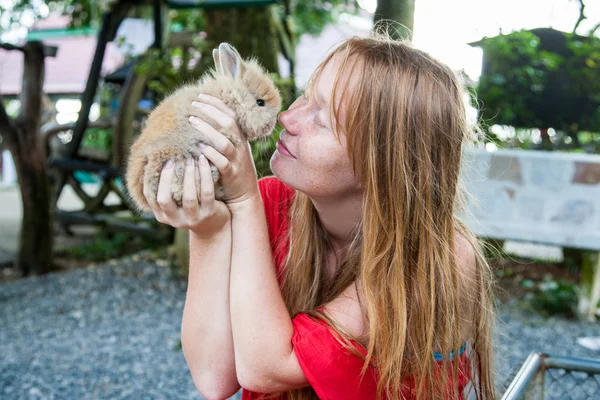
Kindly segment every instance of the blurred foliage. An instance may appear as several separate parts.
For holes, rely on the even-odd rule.
[[[573,56],[566,59],[565,68],[570,78],[569,87],[574,96],[587,98],[586,107],[581,114],[582,120],[572,122],[580,126],[571,127],[576,130],[581,126],[588,128],[594,128],[595,133],[600,131],[600,38],[594,37],[583,38],[572,35],[567,35],[567,48],[572,52]]]
[[[141,73],[151,72],[151,78],[148,84],[148,88],[151,92],[153,97],[152,100],[157,102],[174,91],[179,87],[185,84],[197,81],[213,64],[213,60],[201,60],[199,55],[205,43],[198,37],[194,37],[192,46],[183,46],[168,49],[162,53],[156,49],[149,49],[144,56],[135,65],[136,72]]]
[[[517,128],[506,126],[492,125],[485,128],[486,142],[495,144],[499,148],[515,148],[527,150],[551,150],[564,151],[576,153],[600,153],[600,136],[598,133],[585,131],[574,132],[560,131],[553,131],[548,135],[547,142],[543,144],[539,129]],[[509,133],[499,134],[496,130],[497,128],[509,130]]]
[[[44,1],[38,0],[16,0],[11,7],[11,2],[0,2],[0,15],[7,13],[10,15],[8,20],[10,28],[15,28],[22,25],[23,20],[37,20],[45,17],[47,12],[53,13],[58,12],[71,16],[71,28],[89,27],[90,26],[94,27],[99,25],[103,7],[109,3],[108,1],[76,0]],[[4,28],[0,26],[0,33]]]
[[[599,149],[598,136],[591,133],[600,132],[600,78],[600,38],[587,37],[546,29],[530,31],[521,31],[482,40],[480,44],[484,52],[484,64],[477,91],[477,95],[482,111],[482,120],[489,125],[498,124],[516,127],[515,134],[511,137],[513,146],[522,148],[569,149],[581,149],[594,152]],[[500,138],[488,128],[488,140],[500,146],[506,145],[507,138]],[[543,129],[541,140],[532,137],[531,127]],[[558,134],[553,138],[546,136],[544,129],[552,127]]]
[[[45,5],[50,12],[59,12],[72,16],[71,26],[75,28],[93,26],[98,26],[103,11],[117,0],[94,1],[90,0],[16,0],[12,8],[9,3],[0,2],[0,14],[9,13],[9,25],[14,28],[21,25],[25,14],[36,20],[45,17]],[[289,14],[292,19],[295,31],[298,36],[305,33],[313,35],[319,34],[326,25],[334,21],[340,12],[358,12],[358,4],[357,0],[312,0],[294,1],[287,0],[281,1],[277,6],[282,16]],[[170,11],[169,18],[177,30],[185,29],[200,31],[204,24],[202,9],[174,9]],[[135,10],[135,16],[140,17],[152,17],[150,7],[140,7]],[[4,29],[0,25],[0,32]]]
[[[162,242],[123,232],[109,233],[105,232],[93,240],[79,246],[70,247],[65,249],[64,253],[71,258],[78,259],[86,262],[101,261],[119,257],[142,249],[153,248],[164,246],[164,242]]]
[[[104,235],[96,238],[91,242],[80,246],[69,248],[67,250],[67,254],[71,257],[88,261],[101,261],[117,257],[123,254],[125,248],[131,239],[130,235],[123,233],[116,233],[113,237],[108,237]]]
[[[486,63],[489,68],[480,78],[478,89],[478,97],[484,104],[484,111],[493,110],[496,114],[490,116],[500,123],[515,126],[520,126],[525,123],[527,128],[541,126],[542,122],[536,119],[530,106],[531,101],[526,94],[538,95],[544,88],[548,71],[556,71],[563,61],[559,55],[540,49],[540,38],[527,30],[509,34],[481,41]]]
[[[112,136],[113,130],[110,128],[90,128],[85,131],[84,136],[82,140],[81,146],[91,148],[106,149],[110,149],[112,145]]]
[[[546,276],[543,280],[537,283],[530,279],[524,279],[520,282],[520,286],[528,291],[524,305],[533,311],[545,316],[552,316],[556,315],[571,318],[575,316],[578,302],[579,288],[575,283],[565,281],[564,279],[555,280],[550,276]]]
[[[357,13],[359,8],[357,0],[333,0],[329,1],[317,0],[304,0],[302,1],[295,1],[291,13],[294,23],[295,33],[299,36],[303,34],[317,35],[321,33],[325,26],[330,23],[333,23],[341,12]],[[279,8],[282,12],[286,12],[283,5]]]
[[[532,300],[532,306],[538,311],[547,315],[563,315],[572,318],[575,314],[578,301],[577,285],[563,280],[555,281],[551,279],[546,279],[537,285],[537,290]]]

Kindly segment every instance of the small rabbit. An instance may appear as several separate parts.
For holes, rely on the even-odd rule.
[[[199,147],[200,142],[212,145],[204,136],[189,123],[188,116],[194,115],[206,120],[191,104],[201,94],[207,94],[219,98],[235,112],[237,124],[244,138],[248,140],[253,140],[270,135],[276,123],[276,118],[281,106],[281,97],[275,85],[266,72],[254,59],[243,60],[235,49],[227,43],[221,43],[217,49],[212,50],[216,68],[203,76],[197,84],[184,86],[163,100],[151,113],[141,134],[132,146],[127,166],[126,181],[128,190],[133,200],[141,211],[152,211],[143,194],[144,174],[149,174],[145,179],[150,188],[148,193],[156,198],[161,170],[167,161],[173,158],[175,170],[171,190],[174,201],[181,207],[185,163],[186,159],[193,158],[197,161],[200,154]],[[226,198],[225,188],[218,184],[219,173],[215,166],[211,165],[215,189],[215,198],[219,200]],[[196,184],[199,191],[200,181],[198,169],[196,169]],[[235,145],[237,140],[226,135]],[[210,121],[205,121],[217,129]]]

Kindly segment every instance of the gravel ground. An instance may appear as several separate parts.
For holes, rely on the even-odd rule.
[[[171,279],[168,268],[162,263],[150,263],[134,256],[105,264],[0,284],[0,399],[202,399],[194,387],[179,345],[181,319],[185,296],[185,282]],[[497,386],[502,387],[510,373],[520,366],[530,352],[539,351],[559,355],[600,359],[600,352],[594,352],[578,345],[576,339],[582,336],[600,336],[600,324],[544,318],[521,310],[513,304],[504,304],[498,308]]]
[[[600,323],[565,319],[558,317],[545,318],[537,314],[522,310],[514,300],[498,306],[497,312],[496,335],[496,385],[502,394],[515,373],[531,352],[542,352],[554,356],[578,357],[594,359],[600,362],[600,351],[594,351],[577,344],[577,337],[600,337]],[[598,389],[593,398],[600,399],[600,376],[596,375]],[[558,382],[560,386],[565,383]],[[576,398],[587,398],[585,397],[572,397]]]

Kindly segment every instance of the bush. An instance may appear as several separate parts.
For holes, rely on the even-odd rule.
[[[547,315],[562,315],[570,317],[574,316],[578,300],[577,285],[563,280],[555,281],[549,278],[547,278],[538,284],[534,295],[531,301],[532,306],[538,311]]]
[[[153,248],[162,244],[151,240],[123,232],[117,232],[113,234],[107,233],[100,235],[90,242],[79,246],[68,248],[65,250],[67,256],[87,262],[104,261],[113,258],[119,257],[131,252],[145,248]]]

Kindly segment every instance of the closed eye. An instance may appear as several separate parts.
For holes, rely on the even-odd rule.
[[[315,122],[318,123],[316,124],[323,128],[327,128],[327,127],[324,122],[323,122],[319,116],[319,114],[317,114],[315,118]]]

